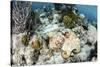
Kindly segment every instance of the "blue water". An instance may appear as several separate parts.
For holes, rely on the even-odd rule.
[[[88,5],[76,5],[77,9],[78,7],[79,12],[85,14],[86,18],[90,19],[88,20],[93,20],[97,21],[97,6],[90,5],[92,6]]]
[[[76,5],[77,9],[78,7],[79,12],[85,14],[86,18],[90,20],[94,20],[97,21],[97,6],[91,5]],[[49,8],[53,7],[53,4],[51,3],[45,3],[41,2],[43,3],[39,2],[33,2],[32,8],[35,9],[40,8],[38,9],[42,9],[45,5],[48,9]]]
[[[42,2],[43,3],[39,2],[33,2],[32,4],[32,8],[35,9],[39,9],[37,8],[42,9],[43,9],[44,5],[45,6],[48,8],[54,7],[52,3],[48,3]]]

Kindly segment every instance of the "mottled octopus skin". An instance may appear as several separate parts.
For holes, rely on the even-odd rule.
[[[67,32],[65,35],[65,41],[63,45],[62,50],[63,50],[61,54],[64,59],[65,57],[65,59],[69,57],[70,57],[71,53],[71,52],[78,53],[80,52],[80,41],[78,37],[76,36],[74,32]]]

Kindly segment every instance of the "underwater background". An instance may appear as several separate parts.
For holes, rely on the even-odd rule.
[[[87,17],[89,21],[94,21],[92,20],[97,21],[97,6],[95,5],[84,5],[76,4],[76,7],[80,13],[83,13],[86,17],[86,19]],[[45,2],[41,3],[42,2],[33,2],[32,5],[32,9],[43,9],[43,8],[45,5],[48,9],[54,7],[53,3],[49,3]],[[67,4],[67,3],[66,2],[66,4]]]

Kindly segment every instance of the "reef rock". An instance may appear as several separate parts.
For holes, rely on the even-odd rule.
[[[52,23],[58,23],[61,18],[61,15],[59,14],[53,14],[53,19]]]
[[[40,65],[41,64],[46,64],[46,61],[50,59],[50,56],[49,58],[48,53],[49,49],[42,49],[41,48],[40,53],[38,60],[36,64]]]
[[[83,46],[87,43],[87,38],[86,34],[87,30],[86,30],[81,26],[79,26],[72,29],[72,30],[80,40],[81,45],[80,43],[80,45]]]
[[[64,63],[64,60],[61,55],[61,52],[53,52],[53,54],[50,58],[50,59],[46,61],[46,64],[55,64]]]
[[[19,34],[13,34],[12,37],[12,45],[13,49],[18,48],[25,47],[25,42],[29,41],[27,40],[28,41],[23,40],[25,41],[21,40],[24,38],[22,37],[26,35],[26,33],[21,33]],[[26,37],[26,39],[27,39],[27,38]],[[27,44],[28,44],[28,43],[27,42]]]
[[[23,36],[27,34],[25,33],[21,33],[19,34],[13,34],[12,37],[12,48],[13,46],[12,51],[12,58],[13,64],[18,65],[25,65],[26,64],[25,60],[23,60],[25,52],[26,47],[25,44],[25,40],[23,44],[22,40]],[[27,44],[28,46],[28,43]],[[16,58],[17,58],[17,59],[16,60]]]
[[[81,48],[81,52],[73,56],[76,58],[72,60],[75,60],[79,62],[82,61],[80,62],[84,61],[88,61],[87,60],[89,61],[89,58],[91,50],[94,49],[94,46],[85,45]]]
[[[12,60],[14,65],[24,65],[25,63],[25,61],[23,59],[22,61],[23,55],[20,55],[16,53],[13,55],[12,56]]]
[[[79,14],[79,17],[82,19],[86,18],[85,17],[85,15],[83,14]]]
[[[59,26],[56,24],[51,24],[47,25],[47,26],[43,28],[43,33],[52,32],[50,31],[55,31],[59,30]]]
[[[25,54],[26,64],[29,65],[34,65],[38,59],[39,55],[39,50],[33,49],[30,44],[25,50]]]
[[[42,13],[41,15],[40,13],[40,20],[42,24],[48,24],[49,23],[49,19],[47,18],[46,13]]]
[[[12,58],[13,64],[18,65],[25,65],[26,63],[24,59],[23,61],[25,51],[25,47],[21,48],[16,48],[14,49],[15,51],[13,55],[12,54]]]
[[[91,44],[95,44],[95,43],[97,40],[97,31],[95,27],[93,25],[89,24],[88,27],[87,35],[86,35],[88,40]]]

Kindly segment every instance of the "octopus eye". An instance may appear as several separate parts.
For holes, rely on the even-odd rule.
[[[65,34],[66,38],[69,38],[70,34],[71,33],[67,32]]]
[[[67,38],[69,38],[70,34],[69,32],[64,32],[66,33],[61,33]]]

